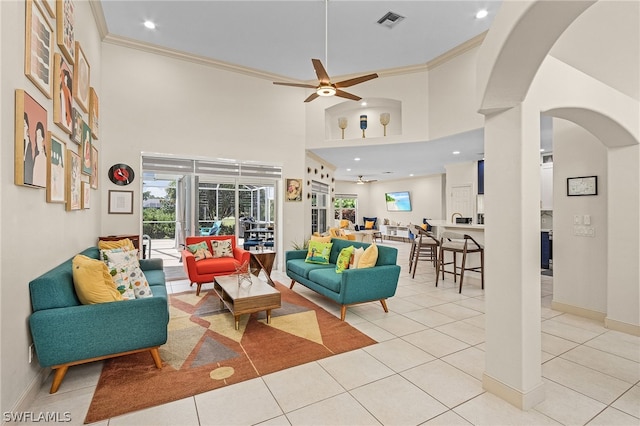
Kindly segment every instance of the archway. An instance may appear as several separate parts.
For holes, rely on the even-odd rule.
[[[484,388],[525,410],[544,400],[544,389],[541,377],[540,342],[539,269],[536,264],[539,257],[539,112],[571,120],[587,129],[609,147],[609,163],[616,161],[609,176],[609,231],[607,287],[607,325],[638,332],[640,307],[640,268],[637,263],[640,252],[640,200],[640,192],[638,102],[549,56],[548,52],[562,34],[594,1],[562,2],[535,1],[531,2],[505,2],[480,50],[478,68],[479,111],[485,115],[485,168],[486,256],[486,304],[487,314],[486,369],[483,381]],[[620,220],[632,227],[626,231],[632,238],[622,245],[610,243],[623,234]],[[625,180],[630,191],[625,200],[617,187]],[[622,280],[627,284],[613,285]],[[621,277],[620,267],[627,278]],[[631,296],[624,300],[623,293]]]

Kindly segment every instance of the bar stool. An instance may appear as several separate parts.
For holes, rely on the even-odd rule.
[[[417,226],[413,225],[409,225],[409,228],[414,237],[412,241],[412,246],[410,252],[410,267],[409,272],[412,273],[412,278],[414,278],[417,267],[418,260],[428,260],[432,262],[434,266],[436,266],[439,242],[432,234]]]
[[[439,277],[439,273],[442,272],[442,278],[444,281],[444,274],[449,273],[454,275],[454,283],[456,281],[458,270],[460,270],[460,278],[459,293],[461,293],[465,271],[471,271],[480,272],[481,276],[481,288],[484,289],[484,246],[478,243],[470,236],[466,234],[460,234],[452,232],[443,232],[441,237],[439,255],[436,264],[436,286],[437,288]],[[466,267],[466,261],[468,253],[480,253],[480,266],[474,267]],[[453,255],[453,260],[450,262],[445,262],[444,257],[446,252],[451,252]],[[460,267],[457,266],[457,254],[462,252],[462,262]],[[445,268],[445,265],[453,264],[453,270],[448,272]]]

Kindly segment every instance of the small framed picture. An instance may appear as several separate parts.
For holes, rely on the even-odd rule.
[[[79,106],[85,113],[89,113],[90,85],[90,67],[88,62],[79,42],[75,41],[75,59],[73,87],[73,95]]]
[[[597,187],[597,176],[585,176],[583,177],[575,177],[567,178],[567,196],[593,196],[598,194]]]
[[[81,144],[82,166],[81,170],[83,174],[91,176],[93,170],[92,165],[92,143],[91,134],[89,126],[86,122],[83,122],[83,126],[81,136]]]
[[[302,179],[290,178],[286,178],[286,196],[285,201],[302,201]]]
[[[74,107],[72,110],[72,131],[70,137],[71,140],[77,144],[81,144],[82,140],[81,139],[82,132],[84,125],[84,121],[81,112]]]
[[[90,185],[92,189],[98,189],[98,151],[96,147],[92,143],[92,157],[91,155],[92,172],[90,178]]]
[[[74,24],[74,4],[72,0],[56,0],[56,19],[57,25],[56,38],[58,46],[65,57],[72,66],[75,62],[75,47]]]
[[[68,134],[72,134],[73,122],[73,73],[71,68],[67,62],[61,54],[55,52],[54,57],[54,79],[53,95],[54,99],[53,106],[53,122]]]
[[[133,191],[113,190],[109,190],[108,195],[108,214],[133,214]]]
[[[81,201],[82,209],[89,209],[90,207],[91,190],[90,183],[82,180],[81,184],[81,188],[82,192]]]
[[[89,125],[93,139],[99,139],[99,99],[93,87],[90,88],[89,111]]]
[[[66,160],[67,164],[66,173],[66,210],[69,211],[77,210],[81,209],[81,190],[82,192],[81,183],[81,160],[80,156],[71,150],[67,150],[67,155]]]
[[[46,201],[50,203],[65,203],[65,176],[66,154],[66,143],[49,131],[47,154],[48,152],[47,184],[46,193]]]
[[[53,28],[48,21],[39,4],[31,0],[26,0],[26,7],[25,55],[25,74],[40,90],[49,100],[52,96],[52,83],[51,79],[52,75],[53,43]]]

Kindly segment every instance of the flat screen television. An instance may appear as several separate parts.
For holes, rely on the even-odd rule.
[[[408,191],[399,191],[397,192],[391,192],[385,193],[387,211],[412,211],[411,204],[410,195]]]

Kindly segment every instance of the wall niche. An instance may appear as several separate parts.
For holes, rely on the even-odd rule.
[[[344,129],[344,139],[362,139],[363,133],[360,124],[360,118],[363,114],[367,116],[367,125],[364,133],[366,138],[385,138],[385,127],[381,122],[381,114],[388,114],[389,120],[386,126],[386,137],[393,136],[397,136],[402,134],[402,103],[397,100],[385,98],[364,98],[360,101],[354,101],[350,100],[337,104],[325,109],[325,139],[332,140],[343,139],[343,130],[340,126],[340,119],[346,119],[346,126]]]

